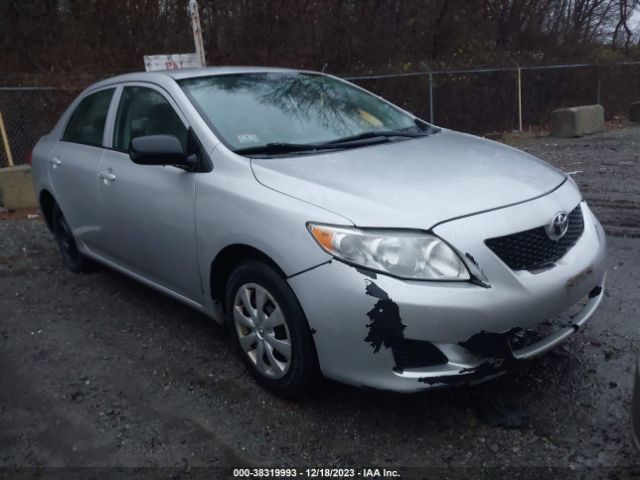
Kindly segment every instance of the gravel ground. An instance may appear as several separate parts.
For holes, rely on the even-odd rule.
[[[630,437],[629,414],[640,302],[640,157],[640,128],[630,128],[578,139],[531,139],[519,146],[568,170],[582,170],[575,178],[609,230],[609,285],[601,308],[584,329],[544,357],[523,364],[506,376],[481,385],[413,395],[374,393],[328,382],[316,397],[293,403],[276,398],[257,387],[235,356],[226,333],[205,317],[117,273],[105,269],[85,276],[64,271],[48,231],[40,219],[5,220],[0,222],[0,466],[124,466],[175,467],[173,478],[181,478],[206,465],[208,478],[230,474],[229,467],[254,466],[293,467],[366,466],[452,468],[463,477],[477,476],[481,467],[490,478],[500,473],[549,477],[540,467],[556,468],[552,477],[577,474],[582,478],[620,478],[640,471],[640,455],[634,451]],[[408,469],[402,475],[420,477],[424,471]]]
[[[610,235],[640,237],[640,126],[629,126],[601,134],[574,139],[560,139],[548,137],[531,140],[516,146],[550,162],[567,172],[574,172],[574,177],[585,197],[604,225]]]

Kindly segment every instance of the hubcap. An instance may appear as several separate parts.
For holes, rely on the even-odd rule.
[[[282,378],[289,369],[291,361],[291,340],[287,324],[283,313],[279,306],[268,291],[263,287],[254,283],[247,283],[240,287],[235,296],[233,308],[233,317],[236,329],[242,348],[258,371],[263,375],[270,378]]]

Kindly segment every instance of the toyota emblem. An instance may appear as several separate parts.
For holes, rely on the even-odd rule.
[[[565,235],[567,231],[569,226],[568,215],[564,212],[557,212],[554,216],[550,223],[546,227],[546,232],[549,238],[553,240],[558,241]]]

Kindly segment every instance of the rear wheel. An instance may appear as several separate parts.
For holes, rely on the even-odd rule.
[[[52,214],[52,223],[54,236],[64,263],[67,268],[74,272],[80,273],[92,271],[96,269],[96,264],[80,252],[77,245],[71,229],[58,205],[54,203]]]
[[[226,300],[228,323],[241,355],[254,378],[265,388],[281,396],[291,398],[299,397],[308,391],[319,378],[319,371],[315,347],[310,330],[303,312],[295,296],[282,276],[272,268],[261,262],[249,261],[238,266],[232,273],[228,281]]]

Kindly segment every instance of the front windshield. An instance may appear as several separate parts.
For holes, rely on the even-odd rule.
[[[338,79],[320,74],[289,72],[229,74],[187,79],[178,82],[196,107],[226,144],[233,150],[264,146],[275,143],[314,144],[328,142],[373,131],[408,130],[417,128],[413,117],[375,96]]]

